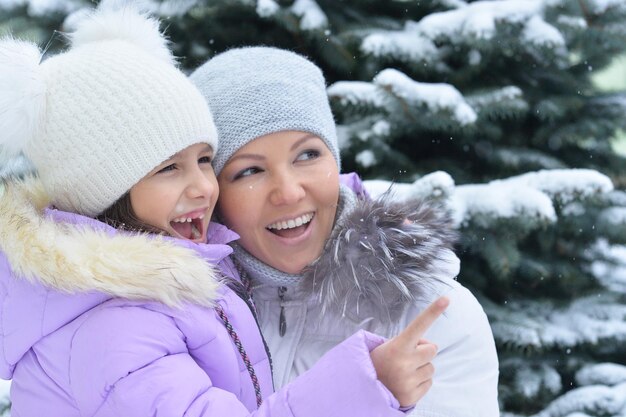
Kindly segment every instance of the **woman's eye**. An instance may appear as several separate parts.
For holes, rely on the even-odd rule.
[[[207,163],[211,164],[210,163],[212,162],[212,158],[209,156],[206,156],[199,158],[198,163],[202,164]]]
[[[162,173],[174,170],[176,167],[174,163],[163,168],[156,172],[158,173]]]
[[[253,175],[262,171],[260,168],[256,167],[250,167],[240,171],[234,176],[234,180],[235,180]]]
[[[320,152],[317,150],[313,149],[309,149],[299,154],[296,160],[299,161],[304,161],[318,158],[320,156]]]

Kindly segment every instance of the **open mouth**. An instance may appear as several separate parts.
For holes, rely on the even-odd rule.
[[[204,214],[200,214],[195,217],[183,217],[177,218],[171,221],[170,225],[174,231],[182,237],[186,239],[192,240],[196,240],[202,237],[203,233],[203,224]]]
[[[303,234],[309,226],[315,214],[311,212],[289,220],[281,221],[271,224],[266,227],[267,230],[283,238],[292,238],[297,237]]]

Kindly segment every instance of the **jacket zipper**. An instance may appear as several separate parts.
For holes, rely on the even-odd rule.
[[[279,327],[279,334],[282,338],[286,334],[287,326],[285,314],[284,299],[284,295],[287,290],[287,287],[278,287],[278,296],[280,300],[280,304]]]

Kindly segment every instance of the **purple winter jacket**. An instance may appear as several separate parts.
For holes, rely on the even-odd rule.
[[[273,393],[271,369],[255,319],[246,303],[219,279],[214,266],[224,275],[238,277],[228,256],[232,250],[226,244],[238,236],[221,225],[211,224],[209,231],[210,244],[197,244],[173,238],[121,233],[98,221],[73,214],[45,208],[49,203],[38,181],[30,180],[24,183],[9,184],[4,192],[0,191],[0,378],[11,379],[12,417],[45,417],[240,416],[306,417],[359,416],[400,416],[397,401],[377,379],[368,353],[383,340],[365,332],[357,333],[324,356],[312,369],[278,392]],[[222,307],[252,364],[261,389],[263,403],[258,410],[252,381],[241,355],[214,308],[215,303]]]

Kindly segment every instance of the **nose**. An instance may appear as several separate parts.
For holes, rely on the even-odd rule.
[[[210,199],[217,190],[216,184],[217,182],[213,170],[202,169],[199,166],[188,173],[186,193],[189,198],[196,199],[201,198]]]
[[[292,173],[286,172],[275,173],[273,180],[273,187],[270,196],[270,202],[275,205],[287,205],[296,203],[305,197],[305,191],[300,180]]]

